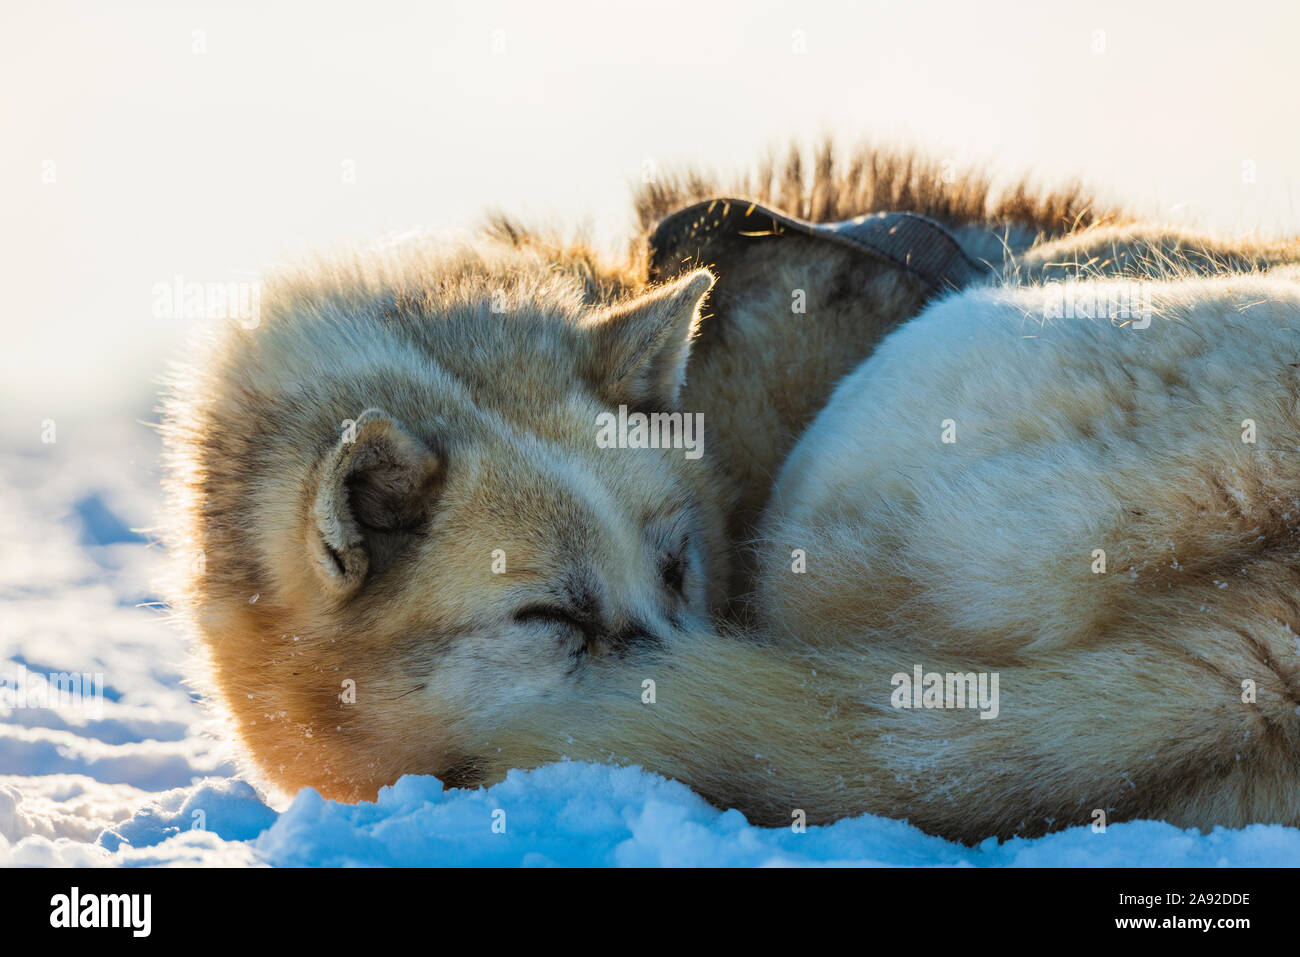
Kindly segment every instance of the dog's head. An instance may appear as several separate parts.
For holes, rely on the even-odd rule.
[[[307,785],[344,800],[365,797],[403,773],[435,773],[447,780],[472,780],[477,749],[499,723],[533,701],[581,694],[594,669],[652,654],[667,636],[706,624],[724,582],[721,519],[710,505],[704,425],[679,403],[685,365],[711,275],[703,269],[624,302],[588,306],[570,284],[550,280],[504,288],[466,280],[420,289],[379,284],[365,295],[320,297],[301,286],[264,298],[264,324],[234,333],[199,379],[179,388],[170,428],[174,483],[190,545],[207,555],[179,602],[194,622],[211,664],[211,681],[256,762],[274,783],[290,789]]]

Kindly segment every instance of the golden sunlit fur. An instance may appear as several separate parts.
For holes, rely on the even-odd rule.
[[[962,841],[1147,815],[1201,827],[1300,821],[1298,523],[1300,284],[1278,265],[1300,261],[1296,244],[1220,239],[1093,213],[1077,192],[993,194],[980,176],[950,180],[937,165],[882,151],[837,167],[829,159],[725,189],[690,173],[644,190],[637,201],[643,227],[700,195],[747,194],[817,220],[901,207],[935,216],[992,269],[987,284],[937,300],[901,273],[838,247],[795,236],[653,271],[643,234],[624,263],[500,220],[481,240],[448,250],[413,244],[289,273],[267,283],[256,328],[226,328],[174,382],[165,425],[179,582],[172,603],[193,625],[207,661],[208,690],[265,778],[286,791],[310,784],[330,797],[356,801],[408,772],[470,786],[560,756],[643,764],[767,825],[880,812]],[[925,671],[1000,674],[1000,710],[894,708],[892,679],[919,664]],[[599,447],[598,422],[621,413],[703,413],[704,449]],[[1050,280],[1085,277],[1104,303],[1140,281],[1154,306],[1151,324],[1053,316]],[[791,314],[791,289],[807,291],[807,313]],[[1242,442],[1243,420],[1257,425],[1258,443]]]

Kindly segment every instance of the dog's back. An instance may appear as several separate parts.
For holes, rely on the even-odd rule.
[[[882,806],[908,806],[912,819],[964,834],[1003,833],[1023,814],[1026,829],[1090,821],[1095,810],[1201,826],[1300,821],[1300,380],[1300,286],[1289,280],[1244,276],[1147,284],[1139,291],[1112,281],[1072,289],[1072,303],[1112,303],[1137,292],[1124,320],[1062,313],[1058,288],[989,288],[946,300],[900,329],[841,386],[785,464],[767,518],[759,600],[774,634],[861,653],[863,683],[879,695],[896,672],[1000,674],[1001,705],[996,720],[925,708],[888,719],[892,745],[872,758],[900,773],[883,776]],[[790,552],[806,551],[806,574],[791,573]],[[904,773],[920,762],[930,774]]]

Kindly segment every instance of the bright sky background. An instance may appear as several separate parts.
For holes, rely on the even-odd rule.
[[[1077,173],[1109,196],[1163,217],[1221,228],[1300,231],[1299,5],[1292,0],[1121,2],[866,0],[859,2],[430,2],[129,3],[6,0],[0,14],[0,275],[7,303],[0,324],[0,387],[6,431],[37,437],[40,419],[148,414],[153,379],[189,323],[152,317],[152,289],[176,275],[203,282],[245,278],[275,259],[413,228],[466,229],[492,206],[560,224],[589,224],[600,239],[616,242],[630,223],[629,191],[649,159],[661,168],[685,160],[725,169],[746,166],[767,147],[833,132],[851,141],[866,136],[924,145],[943,158],[988,161],[1002,171],[1033,171],[1047,181]],[[355,163],[356,183],[342,182],[347,160]]]

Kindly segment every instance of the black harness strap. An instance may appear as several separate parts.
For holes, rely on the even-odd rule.
[[[700,202],[671,214],[660,222],[650,238],[652,264],[661,264],[661,256],[698,257],[698,252],[681,252],[693,242],[697,250],[710,238],[724,236],[763,238],[790,232],[828,240],[889,262],[921,280],[937,292],[959,289],[990,274],[990,270],[971,259],[948,230],[930,218],[910,212],[881,212],[834,223],[811,223],[746,200],[721,198]]]

